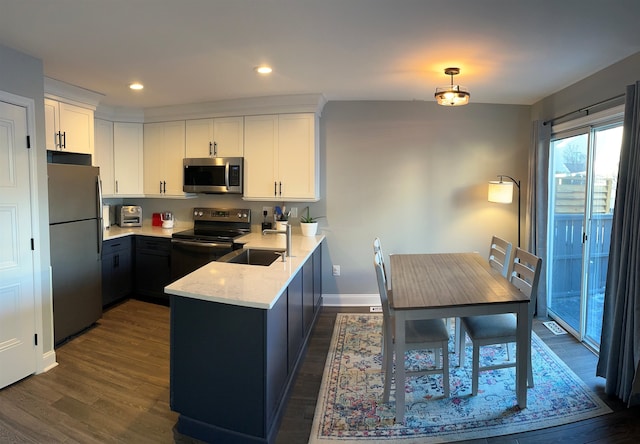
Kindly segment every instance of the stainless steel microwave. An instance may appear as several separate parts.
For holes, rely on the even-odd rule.
[[[185,158],[183,161],[183,191],[191,193],[214,193],[221,194],[225,193],[238,194],[242,194],[243,190],[243,157],[212,157],[210,158]]]

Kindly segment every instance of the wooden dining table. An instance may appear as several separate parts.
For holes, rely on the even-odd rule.
[[[517,316],[516,385],[517,403],[520,408],[527,408],[527,375],[531,345],[531,328],[528,313],[529,297],[520,291],[497,271],[490,267],[487,260],[476,253],[444,253],[442,254],[391,254],[390,259],[392,295],[391,306],[395,313],[395,326],[396,366],[395,381],[396,423],[404,423],[405,407],[405,382],[406,374],[403,359],[406,350],[405,341],[405,320],[460,317],[504,313],[513,313]]]

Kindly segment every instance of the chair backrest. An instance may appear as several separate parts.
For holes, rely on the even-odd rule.
[[[377,236],[374,240],[373,245],[374,254],[379,253],[385,280],[388,289],[389,287],[390,289],[389,282],[387,272],[384,260],[384,255],[382,249],[380,240]]]
[[[510,264],[510,260],[512,249],[512,244],[509,242],[496,236],[493,236],[491,242],[489,256],[488,260],[491,267],[502,273],[505,279],[508,275]]]
[[[530,297],[531,301],[529,307],[529,317],[532,318],[535,311],[538,284],[541,271],[542,259],[520,248],[516,248],[510,280],[518,289]]]
[[[392,334],[392,325],[391,320],[392,314],[387,287],[386,277],[384,272],[382,256],[380,251],[376,251],[374,254],[374,266],[375,268],[383,315],[383,321],[385,330],[385,334]],[[392,335],[388,336],[392,338]]]

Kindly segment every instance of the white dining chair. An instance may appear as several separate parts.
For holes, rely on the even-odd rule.
[[[510,266],[512,247],[512,243],[496,236],[492,236],[488,259],[490,266],[501,273],[506,278],[507,278]],[[465,346],[465,338],[459,324],[459,320],[455,319],[455,340],[454,349],[460,353]],[[510,350],[508,344],[505,344],[507,355],[507,360],[510,360]],[[460,356],[465,357],[459,354],[458,366],[464,365],[464,363]]]
[[[373,243],[373,247],[374,253],[379,253],[382,264],[384,275],[385,280],[387,283],[387,287],[388,291],[391,287],[391,284],[387,272],[384,259],[384,255],[383,253],[380,239],[376,236]]]
[[[417,376],[431,374],[442,374],[444,397],[449,397],[450,391],[449,387],[448,332],[442,319],[406,321],[405,326],[405,341],[407,350],[433,350],[435,357],[435,367],[418,371],[410,370],[406,371],[407,376]],[[389,402],[395,350],[394,332],[395,328],[395,319],[391,305],[392,293],[388,288],[385,274],[384,263],[381,251],[374,246],[374,261],[383,314],[383,340],[382,355],[384,384],[383,393],[383,402]],[[404,357],[396,357],[396,365],[404,365]]]
[[[477,396],[479,376],[480,371],[511,367],[518,365],[516,360],[493,365],[480,367],[480,347],[490,345],[516,342],[517,322],[516,316],[510,313],[467,317],[460,317],[461,335],[466,334],[471,339],[473,347],[472,366],[472,394]],[[527,319],[529,331],[531,331],[533,316],[535,311],[537,290],[542,261],[539,257],[516,247],[512,269],[509,279],[519,290],[529,296],[530,300]],[[529,352],[528,374],[527,378],[528,386],[532,388],[534,384],[531,364],[531,356]],[[460,347],[460,362],[464,362],[465,349]]]
[[[493,236],[491,241],[489,255],[488,259],[490,266],[500,272],[506,278],[508,275],[512,249],[512,243],[496,236]]]

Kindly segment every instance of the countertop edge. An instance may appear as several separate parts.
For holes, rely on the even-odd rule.
[[[237,306],[261,309],[269,309],[273,307],[293,279],[325,239],[324,235],[309,237],[292,235],[292,257],[287,257],[285,263],[278,260],[266,267],[262,266],[212,262],[165,287],[166,294]],[[267,249],[284,249],[284,235],[266,236],[259,233],[252,233],[243,237],[240,242],[244,243],[244,248]]]

